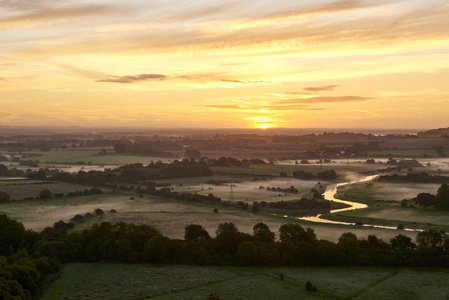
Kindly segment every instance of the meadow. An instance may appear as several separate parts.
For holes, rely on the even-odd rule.
[[[88,186],[80,185],[62,182],[55,182],[44,180],[21,180],[13,183],[9,181],[0,181],[0,190],[5,192],[11,196],[11,200],[21,200],[25,198],[36,198],[42,190],[50,190],[54,194],[59,193],[66,194],[70,192],[82,191],[86,189],[90,189],[92,187]]]
[[[139,163],[148,164],[153,161],[155,162],[159,160],[166,161],[175,159],[175,157],[171,158],[165,158],[145,156],[112,154],[102,155],[97,154],[103,149],[101,148],[83,148],[81,151],[80,149],[74,150],[73,149],[63,150],[59,149],[50,151],[33,151],[24,153],[24,155],[29,155],[29,160],[38,160],[43,163],[57,163],[78,164],[81,162],[95,164],[122,165],[123,164]]]
[[[102,263],[71,263],[64,266],[59,278],[51,283],[40,298],[41,300],[62,299],[130,299],[206,299],[209,292],[219,293],[223,299],[383,299],[446,299],[449,295],[449,287],[447,283],[449,271],[444,269],[427,269],[423,270],[361,267],[356,268],[346,267],[309,268],[267,267],[204,267],[179,265],[171,266],[159,266],[144,264]],[[306,290],[305,285],[308,281],[318,288],[316,292]],[[283,273],[283,281],[279,278]]]

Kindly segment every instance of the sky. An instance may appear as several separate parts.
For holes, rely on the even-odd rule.
[[[336,0],[270,1],[266,0],[220,1],[131,0],[123,1],[45,0],[0,0],[0,126],[50,126],[232,128],[436,128],[449,126],[449,2],[445,0]]]

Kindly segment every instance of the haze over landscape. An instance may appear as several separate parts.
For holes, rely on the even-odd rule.
[[[251,1],[97,0],[0,0],[0,299],[48,300],[59,299],[197,299],[220,300],[227,299],[449,299],[449,2],[444,0],[381,0]]]
[[[93,126],[243,128],[287,127],[292,128],[432,128],[445,127],[449,108],[449,58],[449,5],[445,0],[425,1],[364,1],[350,0],[328,1],[181,1],[18,1],[0,0],[0,125]]]

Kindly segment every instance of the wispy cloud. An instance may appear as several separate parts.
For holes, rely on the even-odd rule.
[[[226,79],[222,79],[220,80],[224,82],[239,83],[246,83],[246,82],[238,80],[230,80]]]
[[[313,87],[307,87],[303,89],[305,91],[312,92],[329,91],[335,90],[333,89],[337,87],[337,85],[325,85],[327,86]]]
[[[105,79],[97,80],[97,82],[101,82],[120,83],[132,83],[144,81],[154,81],[152,80],[160,81],[168,79],[168,76],[161,74],[139,74],[141,75],[125,76],[115,76]]]
[[[263,111],[278,111],[301,110],[324,110],[324,108],[320,108],[312,107],[306,104],[296,104],[280,103],[282,104],[259,105],[241,106],[230,104],[203,105],[207,108],[225,109],[240,110]]]
[[[0,28],[5,28],[5,27],[30,25],[43,22],[56,22],[54,21],[68,22],[75,18],[83,18],[91,16],[98,16],[107,14],[113,12],[119,12],[127,9],[126,8],[112,5],[89,4],[87,5],[77,5],[50,7],[42,8],[31,10],[25,12],[21,14],[15,14],[11,16],[2,18],[0,20]],[[36,8],[36,6],[30,6],[30,7]]]
[[[311,104],[316,103],[332,103],[345,102],[362,101],[366,101],[374,98],[367,97],[355,96],[323,96],[321,97],[315,97],[296,99],[291,99],[287,100],[290,102],[303,103],[307,103]],[[287,102],[275,102],[275,104],[282,104]]]
[[[229,105],[223,104],[225,105],[204,105],[204,107],[212,108],[227,109],[246,109],[248,108],[244,108],[237,106],[239,105]]]
[[[34,1],[26,0],[1,0],[0,3],[0,8],[6,9],[7,10],[20,11],[37,9],[41,9],[45,7],[49,7],[60,4],[65,2],[67,1],[59,0],[32,0]]]

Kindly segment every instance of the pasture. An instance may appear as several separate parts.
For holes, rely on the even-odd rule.
[[[449,269],[433,269],[417,270],[411,269],[330,267],[326,268],[250,267],[203,267],[178,265],[174,266],[157,266],[146,264],[102,263],[71,263],[64,267],[59,278],[51,283],[40,298],[41,300],[60,299],[149,299],[206,299],[210,292],[219,293],[223,299],[386,299],[446,299],[449,295],[449,287],[447,283],[449,276]],[[318,288],[316,292],[307,291],[304,284],[309,281]],[[282,272],[284,280],[279,279]]]
[[[240,208],[228,207],[221,204],[198,203],[160,198],[145,195],[141,198],[131,193],[109,193],[100,195],[29,200],[6,203],[0,205],[0,212],[5,214],[23,223],[25,228],[39,231],[61,220],[68,223],[74,215],[92,213],[97,207],[106,212],[102,217],[97,216],[75,226],[75,231],[90,227],[93,223],[105,221],[114,223],[121,222],[150,225],[158,230],[163,234],[171,238],[183,238],[185,225],[194,224],[200,224],[213,236],[220,223],[229,222],[234,222],[240,231],[252,234],[254,225],[261,222],[269,226],[271,230],[277,234],[280,226],[287,223],[298,223],[305,227],[312,227],[320,239],[336,241],[341,234],[349,231],[353,232],[360,238],[367,238],[368,235],[373,234],[383,239],[388,240],[399,233],[395,230],[390,230],[355,226],[320,224],[261,212],[255,214]],[[406,233],[413,238],[416,233]],[[218,209],[218,213],[213,212],[214,207]],[[116,210],[116,213],[108,212],[112,209]]]
[[[10,182],[7,184],[8,181],[0,181],[0,190],[5,192],[11,196],[11,200],[21,200],[25,198],[37,198],[41,190],[50,190],[53,194],[57,193],[61,193],[66,194],[70,192],[82,191],[86,189],[91,189],[91,186],[87,186],[81,185],[62,182],[57,182],[38,180],[22,180],[14,183]]]
[[[175,159],[177,158],[165,158],[144,156],[112,154],[102,155],[98,155],[102,148],[95,149],[90,148],[83,150],[61,150],[61,149],[50,151],[33,151],[28,153],[24,153],[24,155],[31,155],[31,157],[25,159],[38,160],[42,163],[56,163],[79,164],[80,162],[96,164],[121,165],[124,164],[139,163],[148,164],[152,161],[156,162],[157,160],[166,161]]]

